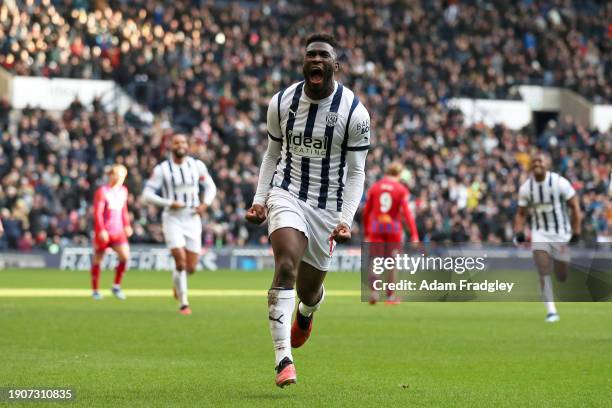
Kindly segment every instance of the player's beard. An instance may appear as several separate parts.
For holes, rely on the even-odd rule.
[[[536,179],[540,179],[545,177],[546,175],[546,170],[547,169],[543,168],[532,169],[533,174]]]
[[[186,151],[181,149],[182,150],[176,150],[172,151],[173,154],[175,158],[180,159],[184,158],[187,154],[187,152]]]

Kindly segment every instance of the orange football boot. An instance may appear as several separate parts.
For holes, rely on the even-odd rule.
[[[299,307],[296,316],[293,322],[291,330],[291,344],[292,348],[299,348],[307,341],[311,334],[313,322],[314,312],[310,317],[306,317],[299,313]],[[308,325],[307,329],[303,329],[301,326],[306,326],[304,325]],[[297,321],[301,320],[301,325]]]
[[[297,383],[296,369],[293,363],[289,358],[290,357],[285,357],[279,364],[276,368],[277,372],[275,382],[278,387],[283,388],[288,385]]]

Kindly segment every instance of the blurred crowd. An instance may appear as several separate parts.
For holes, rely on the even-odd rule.
[[[554,169],[567,177],[579,193],[585,213],[583,238],[590,242],[611,238],[612,201],[608,195],[612,145],[612,132],[589,131],[566,117],[557,122],[552,121],[540,135],[529,128],[516,132],[502,126],[492,128],[479,124],[466,127],[460,112],[440,107],[422,107],[428,119],[421,122],[419,114],[407,115],[393,123],[392,131],[376,133],[368,159],[366,186],[383,176],[385,166],[392,160],[400,160],[408,166],[403,178],[411,190],[411,204],[415,213],[420,238],[425,241],[448,242],[509,242],[512,238],[511,222],[516,210],[516,193],[521,182],[525,180],[531,152],[538,147],[550,152]],[[59,247],[68,244],[89,244],[92,232],[91,204],[94,188],[105,182],[104,173],[106,166],[117,162],[128,166],[129,209],[135,232],[132,243],[163,243],[159,212],[156,208],[144,205],[139,197],[144,182],[159,159],[168,153],[166,143],[173,132],[169,122],[157,119],[152,126],[143,126],[136,116],[105,112],[98,102],[88,109],[76,101],[58,117],[37,109],[27,109],[0,134],[0,215],[6,228],[0,246],[22,249]],[[191,153],[206,162],[219,188],[218,196],[205,217],[204,246],[263,244],[267,242],[265,228],[254,227],[244,222],[243,217],[254,195],[265,132],[212,126],[207,137],[195,131],[191,138]],[[354,227],[354,242],[361,240],[359,212]]]
[[[304,37],[314,31],[334,32],[340,44],[341,81],[356,91],[372,116],[374,146],[368,157],[367,186],[380,177],[390,160],[400,160],[407,165],[406,177],[422,240],[508,242],[511,238],[511,221],[516,209],[516,189],[525,176],[531,149],[540,147],[552,153],[554,169],[570,179],[580,194],[586,215],[584,226],[586,240],[612,236],[612,206],[607,194],[611,167],[612,133],[586,129],[567,116],[552,122],[540,133],[531,127],[516,132],[500,125],[492,128],[479,124],[466,126],[460,113],[447,107],[449,97],[516,98],[516,84],[556,85],[571,88],[596,102],[612,102],[610,78],[612,28],[609,24],[612,5],[602,1],[422,1],[404,5],[394,1],[239,2],[175,1],[97,1],[95,7],[89,1],[5,1],[0,6],[0,64],[15,74],[113,79],[155,114],[153,121],[144,121],[131,111],[124,115],[106,111],[99,102],[84,107],[77,99],[60,115],[28,108],[9,120],[9,105],[0,100],[0,214],[6,230],[0,246],[23,249],[88,243],[91,235],[91,201],[94,188],[103,182],[104,167],[116,161],[129,168],[130,212],[135,228],[134,243],[162,242],[159,212],[137,199],[143,184],[156,162],[166,154],[165,142],[175,129],[190,133],[193,153],[208,165],[220,191],[206,218],[204,242],[206,246],[266,243],[265,229],[247,226],[242,218],[253,197],[261,158],[265,147],[265,112],[269,98],[281,88],[300,78]],[[356,243],[359,239],[359,212],[354,229]]]
[[[261,92],[265,95],[296,76],[295,64],[301,60],[301,42],[305,33],[313,31],[332,31],[343,46],[344,72],[351,83],[359,83],[367,93],[404,95],[409,100],[416,95],[438,100],[454,96],[485,98],[518,98],[514,85],[531,84],[571,88],[597,103],[612,103],[612,2],[592,0],[424,0],[409,2],[389,0],[243,2],[126,0],[68,1],[36,0],[6,0],[0,7],[0,65],[19,75],[114,79],[158,111],[167,110],[181,114],[194,125],[204,113],[201,99],[217,98],[228,93],[236,97],[239,111],[248,110]]]

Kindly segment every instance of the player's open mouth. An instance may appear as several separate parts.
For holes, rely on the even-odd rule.
[[[310,82],[315,85],[321,84],[323,81],[324,76],[323,75],[323,69],[320,67],[312,67],[310,71]]]

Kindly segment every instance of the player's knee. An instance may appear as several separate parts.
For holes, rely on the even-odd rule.
[[[95,253],[92,260],[92,264],[95,265],[100,265],[102,261],[103,258],[104,257],[97,253]]]
[[[285,281],[295,279],[297,271],[297,266],[295,262],[291,258],[287,257],[281,257],[277,262],[277,275],[280,279]]]
[[[194,274],[196,270],[196,266],[193,266],[189,265],[185,268],[187,273],[191,275],[192,274]]]
[[[184,259],[178,258],[179,259],[175,259],[175,266],[177,270],[182,271],[186,269],[186,263]]]

